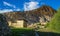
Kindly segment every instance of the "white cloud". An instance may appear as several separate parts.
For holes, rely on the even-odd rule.
[[[15,11],[20,11],[20,9],[2,9],[4,10],[0,10],[0,13],[10,12]]]
[[[3,4],[7,6],[14,8],[12,9],[6,9],[0,10],[1,13],[13,11],[20,11],[20,8],[16,7],[16,6],[4,1],[3,0]]]
[[[25,2],[24,6],[24,10],[27,11],[35,9],[39,7],[38,4],[40,3],[32,1],[30,2]]]
[[[16,8],[16,6],[4,1],[3,0],[3,4],[8,6],[11,7]]]
[[[10,12],[14,10],[11,9],[2,9],[4,10],[0,10],[0,13]]]

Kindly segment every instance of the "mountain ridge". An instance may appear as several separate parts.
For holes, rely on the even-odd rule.
[[[14,12],[3,13],[3,14],[7,19],[7,21],[17,20],[22,19],[24,19],[28,21],[27,23],[29,24],[34,23],[40,22],[40,23],[45,22],[49,22],[53,16],[57,11],[52,8],[49,6],[41,6],[40,8],[33,10],[29,11],[25,11],[21,12],[22,11],[18,12],[20,11]],[[43,22],[41,22],[41,21],[42,21]]]

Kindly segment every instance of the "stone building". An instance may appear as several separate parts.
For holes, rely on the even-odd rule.
[[[27,27],[27,21],[23,19],[18,19],[20,20],[12,21],[8,21],[9,25],[10,26],[16,28],[20,28]]]

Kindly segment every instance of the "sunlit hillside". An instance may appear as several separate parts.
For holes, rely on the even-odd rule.
[[[48,28],[52,30],[56,30],[55,31],[60,33],[60,10],[59,8],[57,12],[48,24],[47,27]]]

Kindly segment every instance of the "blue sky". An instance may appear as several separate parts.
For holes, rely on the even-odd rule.
[[[2,12],[15,11],[24,11],[22,10],[26,11],[31,10],[38,8],[43,5],[48,5],[57,10],[60,6],[60,0],[0,0],[0,10],[1,14]]]

